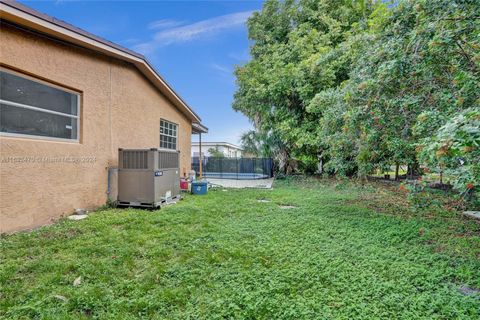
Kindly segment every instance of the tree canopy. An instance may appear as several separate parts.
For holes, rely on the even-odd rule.
[[[236,69],[238,87],[233,107],[248,116],[254,124],[257,137],[275,137],[284,157],[295,158],[314,165],[320,161],[325,171],[334,174],[363,176],[379,169],[384,170],[394,165],[408,165],[411,170],[419,170],[421,165],[433,171],[447,170],[456,177],[455,186],[465,188],[469,183],[478,186],[480,180],[478,167],[480,147],[478,117],[480,106],[480,0],[401,0],[390,3],[371,0],[268,0],[261,11],[254,13],[248,22],[249,37],[252,42],[250,52],[252,60]]]

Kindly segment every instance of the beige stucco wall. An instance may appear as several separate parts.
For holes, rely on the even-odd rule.
[[[2,26],[0,33],[0,62],[4,66],[77,91],[81,94],[81,130],[79,143],[50,141],[43,139],[0,137],[0,233],[28,229],[50,223],[61,216],[72,213],[75,208],[94,208],[105,204],[107,197],[107,167],[117,165],[118,148],[146,148],[159,147],[159,124],[161,118],[178,124],[178,148],[181,154],[181,175],[190,171],[190,160],[191,122],[181,113],[132,65],[94,52],[55,41],[8,26]],[[79,160],[88,159],[83,162],[71,162],[71,159]],[[62,157],[71,157],[66,160]]]

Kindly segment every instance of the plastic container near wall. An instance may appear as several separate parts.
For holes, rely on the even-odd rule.
[[[180,188],[183,192],[184,191],[188,190],[188,180],[185,178],[181,178],[180,181]]]
[[[205,181],[195,181],[191,183],[191,193],[195,195],[203,195],[207,194],[208,188],[208,183]]]

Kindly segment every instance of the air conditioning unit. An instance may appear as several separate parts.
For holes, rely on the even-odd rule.
[[[130,206],[156,208],[174,199],[180,199],[179,152],[154,149],[119,149],[118,178],[118,199],[117,204],[121,206]]]

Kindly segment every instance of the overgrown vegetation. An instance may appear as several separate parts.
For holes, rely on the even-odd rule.
[[[376,171],[390,172],[392,167],[408,166],[408,175],[421,175],[422,168],[440,175],[447,174],[458,192],[472,194],[480,188],[480,0],[409,0],[391,1],[357,0],[267,0],[262,11],[254,14],[248,21],[249,36],[252,41],[250,62],[236,69],[238,88],[235,97],[234,108],[248,116],[257,128],[250,136],[256,136],[258,151],[276,157],[281,171],[287,171],[292,158],[297,159],[312,170],[331,174],[363,177]],[[265,151],[263,145],[274,146]]]
[[[88,219],[74,222],[67,220],[32,232],[3,236],[0,241],[0,319],[85,319],[89,318],[106,319],[319,319],[478,319],[480,315],[480,224],[446,210],[434,209],[411,211],[405,203],[405,193],[396,187],[391,189],[368,184],[356,185],[347,180],[320,180],[289,177],[276,183],[274,190],[211,190],[207,196],[187,196],[185,200],[158,211],[127,209],[108,209],[93,213]]]

